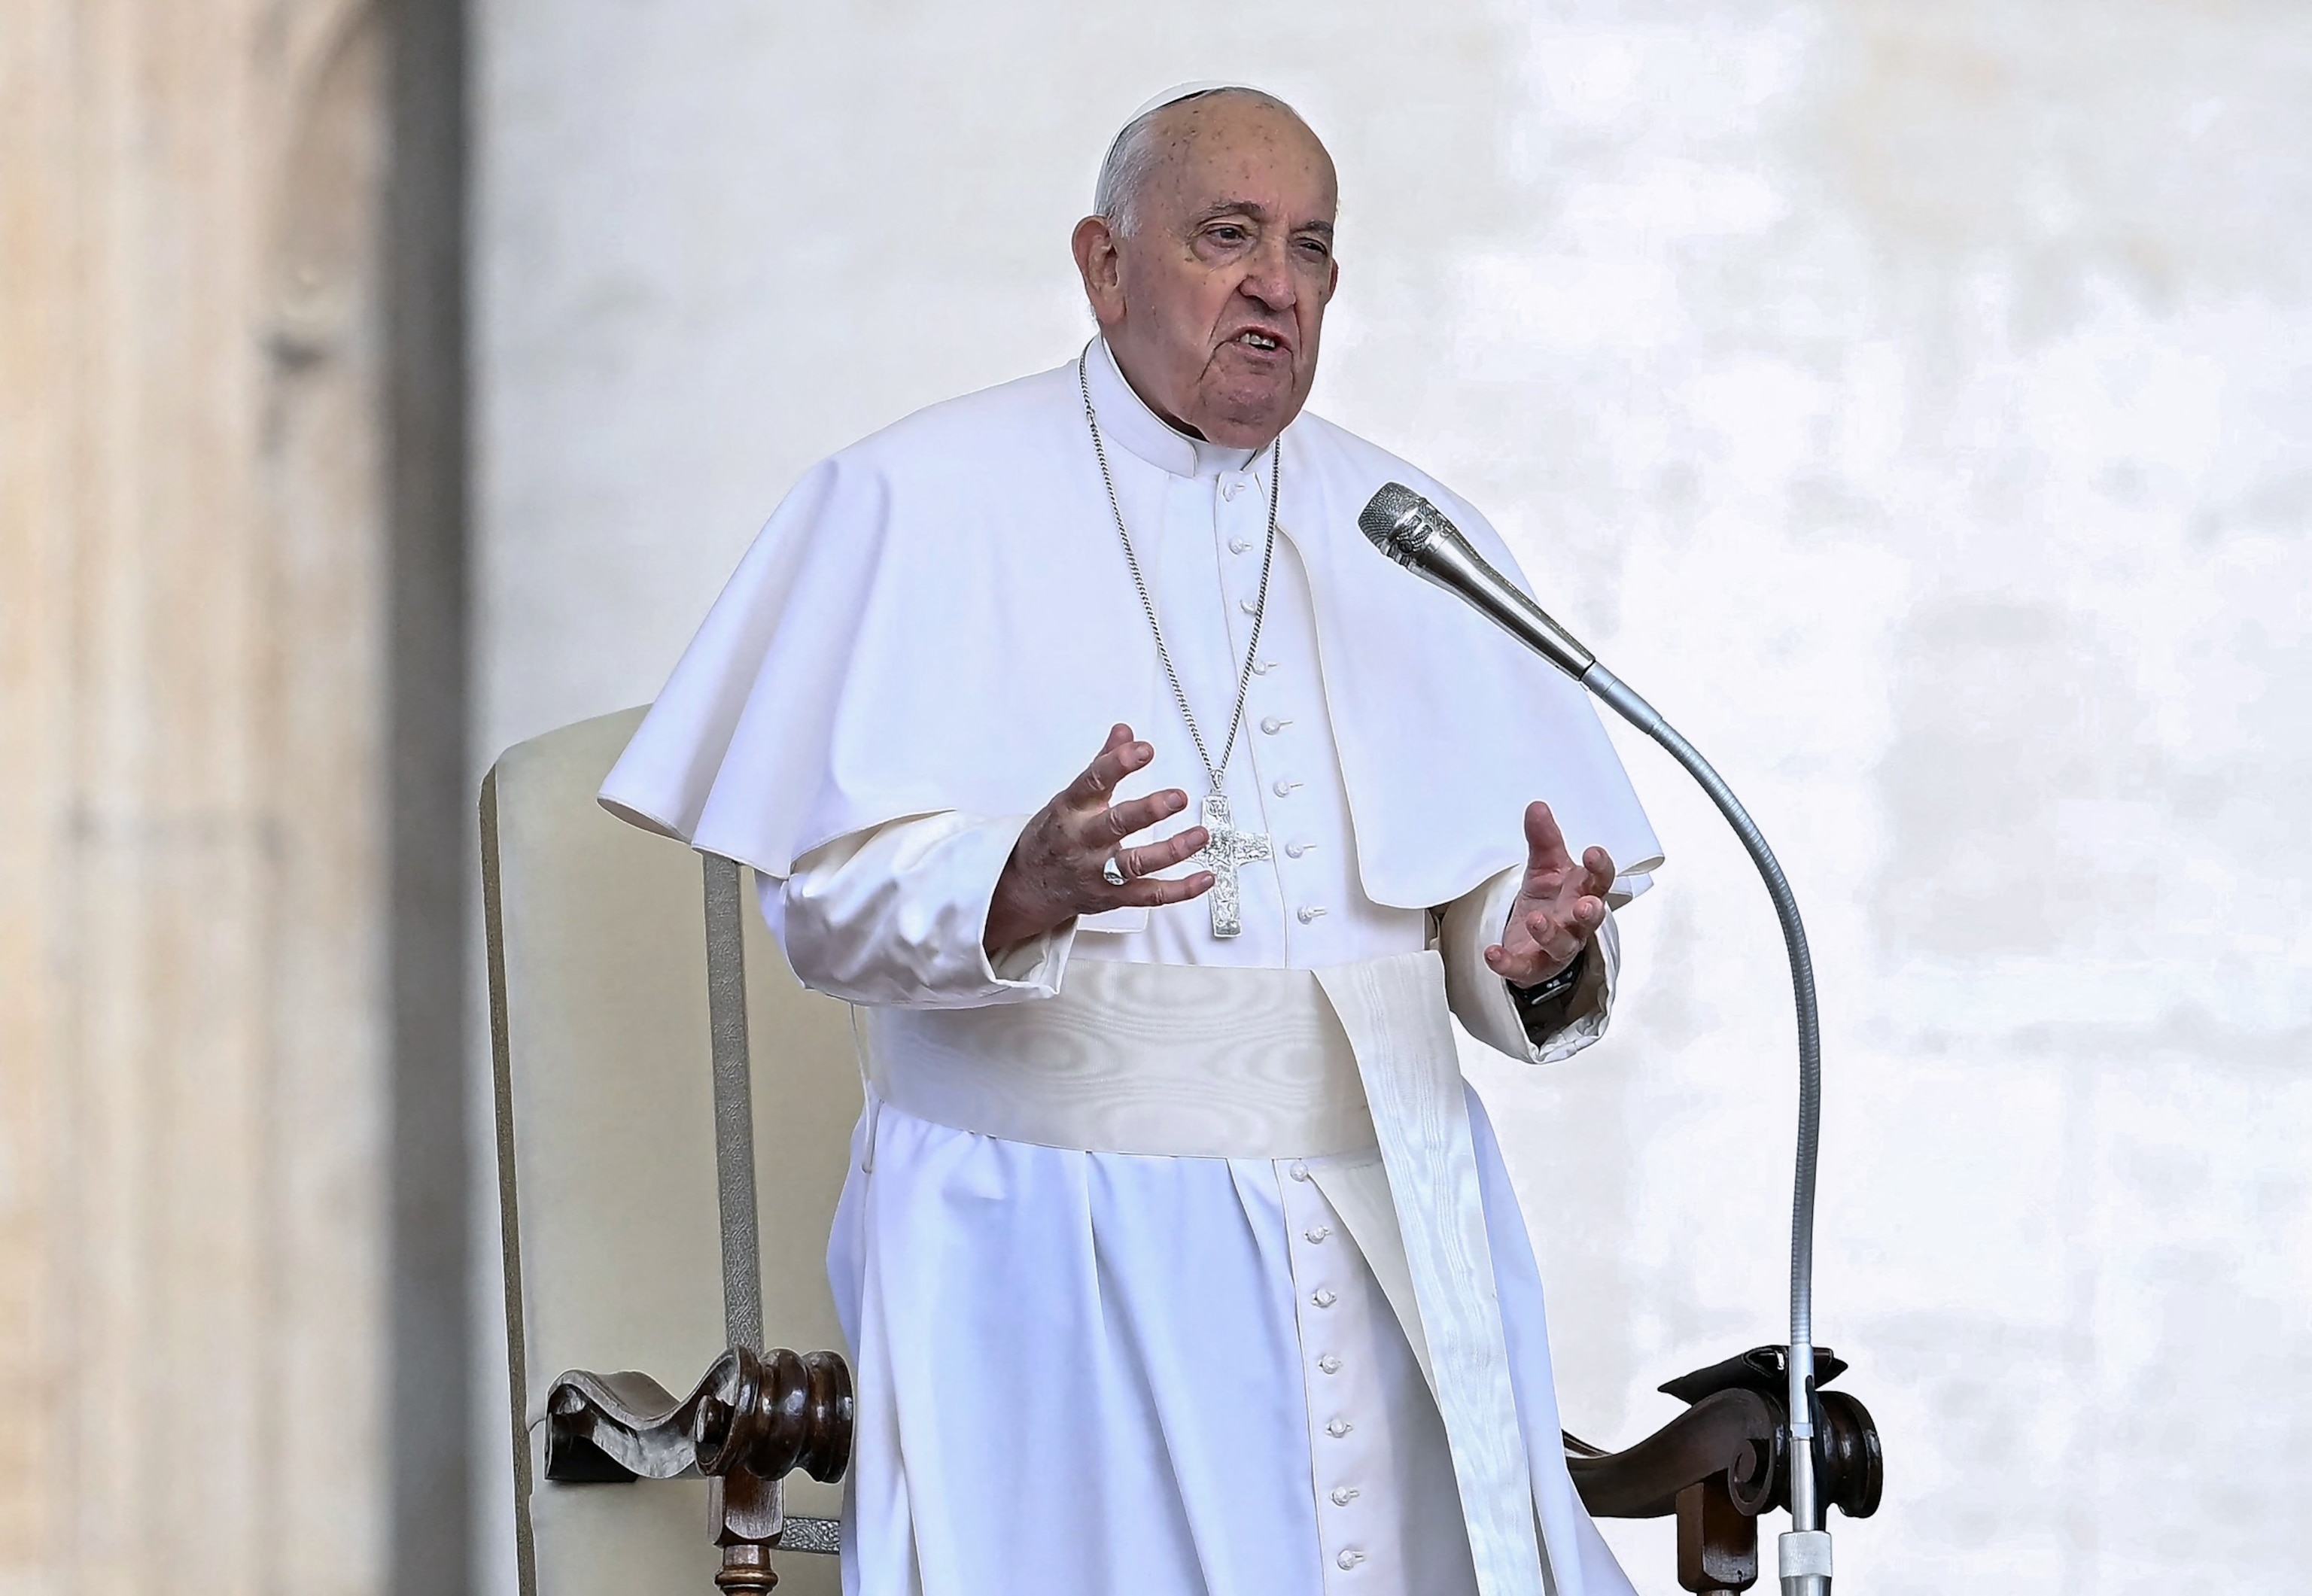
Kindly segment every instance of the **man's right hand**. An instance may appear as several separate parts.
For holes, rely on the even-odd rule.
[[[1154,873],[1182,862],[1204,846],[1209,835],[1202,825],[1192,825],[1161,842],[1125,848],[1124,840],[1185,810],[1188,796],[1176,788],[1117,805],[1108,801],[1121,781],[1153,760],[1152,746],[1135,740],[1128,725],[1117,724],[1090,765],[1028,823],[997,880],[982,940],[991,954],[1051,931],[1073,917],[1121,907],[1176,903],[1209,891],[1215,877],[1204,871],[1178,880],[1152,878]],[[1118,860],[1125,884],[1113,886],[1103,877],[1102,868],[1111,857]]]

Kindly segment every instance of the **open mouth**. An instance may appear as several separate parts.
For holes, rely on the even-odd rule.
[[[1278,350],[1281,346],[1281,341],[1273,336],[1257,329],[1248,329],[1238,335],[1231,341],[1255,350],[1267,352]]]

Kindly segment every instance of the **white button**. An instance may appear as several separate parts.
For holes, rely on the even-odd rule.
[[[1292,1180],[1299,1182],[1306,1182],[1312,1179],[1304,1163],[1296,1161],[1291,1165],[1288,1173]]]
[[[1231,501],[1237,498],[1246,484],[1245,480],[1239,476],[1232,475],[1222,479],[1222,490],[1224,497]]]
[[[1365,1559],[1364,1554],[1355,1548],[1345,1548],[1340,1553],[1336,1560],[1338,1566],[1344,1571],[1353,1569]]]
[[[1319,1225],[1309,1228],[1304,1232],[1305,1239],[1312,1244],[1320,1244],[1327,1239],[1332,1233],[1330,1226]]]
[[[1259,611],[1259,606],[1257,603],[1251,599],[1239,600],[1239,607],[1241,612],[1248,615],[1257,615]]]
[[[1297,911],[1297,917],[1302,924],[1309,924],[1328,912],[1327,909],[1322,906],[1307,906]]]
[[[1253,667],[1255,676],[1265,676],[1275,668],[1275,662],[1272,660],[1256,662]]]
[[[1230,537],[1228,546],[1231,553],[1240,554],[1248,552],[1251,545],[1246,539],[1239,537]]]
[[[1361,1491],[1354,1487],[1340,1487],[1334,1489],[1330,1494],[1330,1498],[1336,1505],[1344,1506],[1361,1496]]]
[[[1317,844],[1296,842],[1288,845],[1285,850],[1286,856],[1292,859],[1300,859],[1313,849]]]
[[[1260,721],[1260,728],[1265,734],[1274,735],[1293,723],[1291,720],[1268,717]]]
[[[1338,1301],[1337,1295],[1327,1288],[1320,1288],[1313,1293],[1310,1299],[1313,1304],[1322,1309],[1327,1309]]]
[[[1347,1421],[1337,1418],[1328,1423],[1326,1428],[1327,1434],[1334,1438],[1343,1438],[1352,1432],[1353,1426]]]
[[[1327,1375],[1337,1374],[1343,1365],[1343,1362],[1338,1356],[1327,1354],[1318,1359],[1318,1367]]]
[[[1305,783],[1281,778],[1273,784],[1272,791],[1280,798],[1289,797],[1292,791]]]

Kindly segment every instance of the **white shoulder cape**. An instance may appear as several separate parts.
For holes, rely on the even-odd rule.
[[[782,878],[816,845],[887,821],[950,809],[990,816],[1035,812],[1082,770],[1116,721],[1155,724],[1162,676],[1109,517],[1071,363],[922,411],[819,463],[790,493],[752,545],[600,792],[612,813]],[[1585,693],[1458,601],[1387,561],[1359,532],[1357,512],[1385,481],[1399,480],[1436,501],[1498,570],[1524,578],[1484,517],[1424,474],[1325,420],[1304,413],[1283,434],[1279,526],[1300,555],[1312,591],[1326,694],[1349,798],[1363,889],[1377,903],[1407,909],[1442,905],[1523,858],[1520,813],[1533,798],[1550,802],[1572,848],[1606,846],[1631,891],[1661,861],[1660,847]]]

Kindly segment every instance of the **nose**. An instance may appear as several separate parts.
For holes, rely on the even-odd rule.
[[[1242,292],[1269,311],[1289,311],[1297,303],[1297,289],[1288,257],[1289,240],[1274,234],[1263,240],[1239,287]]]

